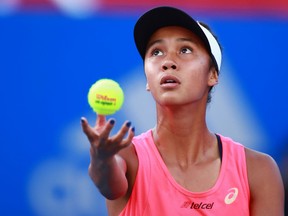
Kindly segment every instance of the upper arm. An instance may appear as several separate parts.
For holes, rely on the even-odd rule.
[[[119,152],[119,156],[124,164],[125,172],[126,180],[127,178],[128,187],[125,195],[117,199],[113,200],[106,200],[107,209],[108,211],[108,215],[119,215],[126,205],[129,199],[132,192],[132,191],[136,177],[138,168],[138,158],[135,151],[134,147],[131,143],[131,145],[124,149],[123,149]]]
[[[278,167],[276,163],[273,158],[268,155],[261,153],[248,149],[246,149],[246,155],[248,175],[250,190],[251,197],[250,202],[250,212],[252,216],[284,216],[284,188],[280,172]]]

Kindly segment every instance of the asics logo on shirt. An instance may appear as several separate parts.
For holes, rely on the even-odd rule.
[[[226,196],[224,200],[225,204],[229,205],[233,203],[237,198],[238,194],[238,188],[231,188],[227,191],[229,192]]]

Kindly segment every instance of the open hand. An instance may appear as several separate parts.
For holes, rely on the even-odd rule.
[[[96,125],[93,127],[90,126],[86,118],[82,117],[81,120],[81,124],[83,132],[85,133],[90,143],[90,150],[91,160],[100,160],[104,161],[112,157],[116,154],[122,149],[130,145],[134,134],[134,128],[130,126],[132,122],[126,121],[115,135],[111,136],[110,137],[110,133],[113,128],[115,123],[115,119],[109,119],[109,121],[106,121],[106,117],[102,115],[97,115]],[[128,134],[126,138],[127,132]]]

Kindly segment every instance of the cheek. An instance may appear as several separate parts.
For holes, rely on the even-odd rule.
[[[148,84],[151,85],[153,77],[155,77],[155,74],[152,72],[156,69],[153,70],[153,68],[152,64],[146,63],[145,61],[144,66],[144,70],[147,81]]]
[[[196,75],[198,77],[199,81],[201,81],[205,83],[207,83],[209,78],[210,70],[210,64],[209,59],[205,58],[201,58],[203,59],[200,59]]]
[[[203,81],[207,81],[209,72],[209,66],[207,62],[208,61],[202,60],[197,62],[192,62],[185,66],[185,68],[189,69],[190,73],[188,73],[191,79],[194,80]]]
[[[195,68],[193,70],[191,69],[185,78],[185,82],[189,82],[188,83],[187,85],[194,89],[194,91],[204,92],[207,88],[209,77],[209,73],[205,67],[201,67],[203,66]]]
[[[204,70],[208,72],[210,69],[210,64],[211,66],[210,61],[210,57],[205,55],[203,55],[203,57],[202,55],[200,59],[199,57],[199,64],[203,71]]]

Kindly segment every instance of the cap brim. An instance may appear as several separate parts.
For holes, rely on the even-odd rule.
[[[158,7],[148,11],[140,17],[135,25],[134,30],[134,38],[136,46],[143,60],[145,59],[146,48],[150,38],[154,32],[163,27],[172,26],[179,26],[187,29],[191,31],[199,37],[203,42],[209,53],[211,55],[211,50],[209,42],[201,28],[195,20],[190,16],[184,12],[176,8],[170,7],[164,6],[166,7]]]

